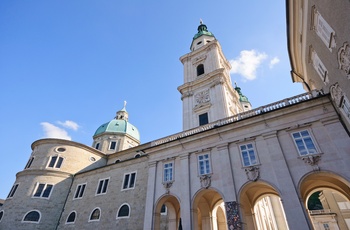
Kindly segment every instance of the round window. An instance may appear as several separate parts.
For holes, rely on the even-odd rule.
[[[55,150],[58,152],[65,152],[66,150],[66,148],[60,147]]]
[[[90,161],[95,162],[96,160],[96,158],[94,157],[90,157]]]

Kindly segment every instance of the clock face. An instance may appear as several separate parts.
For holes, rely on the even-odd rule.
[[[195,98],[196,104],[202,104],[210,101],[209,92],[209,90],[205,90],[205,91],[200,92],[195,95]]]

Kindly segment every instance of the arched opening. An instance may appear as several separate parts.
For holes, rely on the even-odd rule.
[[[171,195],[166,195],[159,200],[155,208],[155,212],[154,229],[157,230],[163,229],[166,230],[175,230],[179,229],[180,221],[180,204],[177,198]]]
[[[340,176],[326,172],[319,172],[308,175],[301,180],[300,187],[301,196],[304,202],[305,207],[309,215],[310,221],[314,228],[315,229],[350,229],[350,183]]]
[[[284,212],[283,206],[278,191],[270,185],[266,183],[261,181],[249,183],[242,188],[240,192],[241,221],[244,228],[247,229],[289,229],[287,221]]]
[[[216,191],[212,189],[206,189],[200,191],[195,197],[193,203],[193,215],[194,229],[203,230],[228,230],[227,226],[225,206],[223,197]]]
[[[203,64],[199,64],[197,67],[197,76],[204,74],[204,65]]]

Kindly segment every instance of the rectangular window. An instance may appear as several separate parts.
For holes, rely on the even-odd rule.
[[[74,199],[82,198],[86,187],[86,184],[79,184],[77,187],[74,197]]]
[[[14,195],[17,189],[19,184],[14,184],[11,189],[7,197],[8,198],[12,198]]]
[[[311,23],[312,21],[312,28],[315,29],[316,33],[324,43],[331,52],[331,48],[335,48],[336,47],[335,36],[335,32],[328,23],[321,15],[313,5],[312,10],[312,15],[311,13],[312,18]]]
[[[328,72],[327,68],[326,67],[321,60],[315,51],[310,46],[311,52],[310,50],[311,56],[311,61],[315,70],[318,74],[324,84],[329,83]]]
[[[303,155],[316,154],[317,152],[316,148],[312,139],[307,129],[302,131],[292,133],[292,136],[294,140],[296,146],[300,155],[303,156]]]
[[[116,148],[116,141],[112,141],[111,143],[110,141],[110,148],[108,149],[112,150],[115,150]]]
[[[57,168],[57,169],[61,167],[63,160],[63,158],[58,156],[52,156],[48,166],[48,168]]]
[[[348,99],[344,96],[341,101],[341,103],[340,107],[342,110],[342,111],[346,117],[346,118],[350,120],[350,103]]]
[[[169,163],[165,163],[164,166],[164,176],[163,180],[164,182],[168,182],[173,181],[173,163],[171,162]]]
[[[204,114],[199,115],[199,123],[200,127],[202,125],[204,125],[209,123],[208,117],[208,113],[204,113]]]
[[[136,176],[136,172],[134,172],[132,173],[124,174],[123,189],[123,190],[126,189],[131,189],[135,187]]]
[[[328,223],[325,223],[323,224],[324,230],[330,230],[329,224]]]
[[[103,179],[99,180],[97,189],[96,194],[98,195],[102,194],[106,194],[109,181],[109,178],[105,179]]]
[[[203,175],[210,174],[211,172],[210,161],[209,154],[201,154],[203,155],[198,155],[198,163],[199,171],[199,175]]]
[[[249,166],[256,165],[258,163],[256,154],[254,148],[253,144],[251,143],[248,144],[240,145],[240,149],[241,153],[243,166]]]
[[[47,198],[49,197],[52,190],[53,186],[52,184],[43,184],[39,183],[36,188],[35,193],[34,191],[33,197]]]
[[[31,157],[28,161],[25,167],[25,169],[30,168],[32,163],[34,159],[34,157]]]

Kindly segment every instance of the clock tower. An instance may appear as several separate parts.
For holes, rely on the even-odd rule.
[[[231,66],[223,54],[220,44],[212,33],[208,31],[207,26],[201,22],[198,28],[198,32],[194,36],[190,48],[191,52],[181,57],[180,60],[184,66],[184,84],[178,87],[183,104],[183,130],[194,128],[244,111],[240,99],[239,93],[233,88],[230,76],[230,72]]]

